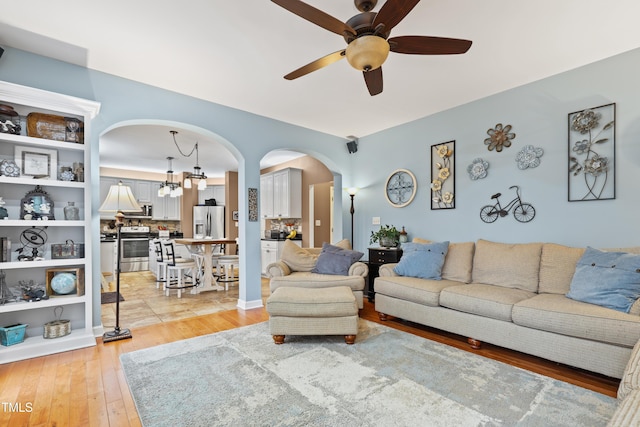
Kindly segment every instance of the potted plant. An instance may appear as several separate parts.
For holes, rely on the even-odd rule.
[[[384,225],[376,232],[372,231],[370,238],[370,243],[379,242],[381,247],[397,247],[399,242],[400,233],[395,226]]]

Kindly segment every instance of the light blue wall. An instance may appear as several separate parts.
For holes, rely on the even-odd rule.
[[[383,223],[406,227],[411,235],[439,240],[466,241],[481,238],[506,242],[549,241],[571,245],[605,247],[637,245],[640,228],[638,221],[640,168],[640,92],[637,80],[640,75],[640,50],[634,51],[480,100],[360,139],[358,153],[347,155],[342,138],[320,133],[211,103],[8,48],[0,61],[0,80],[100,101],[103,107],[93,126],[92,146],[97,147],[100,133],[121,122],[132,120],[167,120],[196,127],[221,137],[239,159],[240,211],[246,201],[246,187],[259,187],[259,161],[265,153],[277,148],[293,148],[314,156],[325,163],[336,175],[336,187],[357,186],[361,188],[355,199],[355,248],[364,251],[368,245],[372,216],[380,216]],[[567,202],[567,113],[612,102],[617,103],[616,152],[616,199],[607,201]],[[456,139],[456,209],[430,211],[430,146]],[[510,196],[509,185],[521,185],[523,198],[535,206],[537,213],[533,222],[519,224],[510,216],[488,225],[479,220],[479,211],[497,191]],[[242,262],[248,267],[241,286],[241,300],[252,301],[260,299],[259,225],[241,218],[241,242],[246,241]],[[392,208],[384,199],[383,186],[388,175],[397,168],[409,168],[418,178],[418,193],[412,204],[402,209]],[[517,136],[513,145],[501,153],[489,152],[483,143],[487,130],[497,123],[511,124]],[[543,148],[545,153],[538,169],[518,171],[514,159],[520,148],[528,144]],[[336,212],[342,211],[342,222],[337,222],[334,236],[350,235],[349,197],[342,191],[342,197],[336,197]],[[487,179],[472,182],[466,175],[466,166],[476,157],[484,157],[491,165]],[[99,324],[99,302],[96,303],[94,324]],[[94,170],[92,178],[96,183],[98,171]],[[96,215],[95,234],[99,233]],[[96,196],[94,211],[99,203]]]
[[[6,49],[0,63],[0,80],[93,100],[101,103],[101,112],[92,123],[92,134],[90,143],[93,147],[94,165],[98,165],[99,153],[99,136],[105,131],[124,122],[149,121],[166,121],[183,124],[220,137],[239,161],[239,194],[241,262],[244,267],[240,285],[240,300],[249,303],[261,303],[260,274],[260,237],[259,223],[247,221],[247,188],[259,188],[259,163],[264,154],[279,148],[293,149],[317,157],[333,172],[338,186],[343,175],[348,177],[350,160],[345,154],[344,139],[299,127],[146,85],[13,49]],[[94,301],[94,325],[100,325],[99,278],[99,261],[96,256],[93,265],[93,280],[96,297]],[[93,205],[94,221],[93,227],[95,235],[99,235],[98,196],[99,169],[93,168],[91,179],[95,186]],[[337,223],[335,229],[337,235],[342,235],[342,223]],[[342,199],[337,197],[335,206],[340,212]],[[97,254],[99,244],[96,240],[93,250]],[[206,165],[206,159],[200,161]]]
[[[437,240],[464,241],[483,239],[506,242],[548,241],[577,246],[609,247],[639,245],[640,241],[640,166],[640,50],[636,50],[606,60],[520,87],[360,139],[358,152],[354,156],[355,185],[362,188],[356,195],[356,248],[367,248],[370,231],[378,228],[372,225],[372,217],[379,216],[382,223],[406,227],[410,237],[421,237]],[[605,201],[567,202],[568,128],[568,113],[606,104],[616,102],[616,199]],[[456,140],[456,209],[434,211],[430,210],[430,146],[452,140]],[[502,202],[511,200],[513,193],[508,187],[515,184],[521,186],[523,199],[530,202],[536,209],[535,219],[529,223],[518,223],[511,215],[486,225],[479,218],[480,207],[491,203],[491,194],[502,192]],[[407,168],[415,174],[418,181],[418,192],[413,202],[405,208],[393,208],[386,202],[383,186],[389,174],[397,168]],[[512,146],[499,153],[487,150],[483,142],[487,136],[486,131],[498,123],[511,124],[517,135]],[[522,171],[517,168],[515,158],[518,151],[526,144],[544,148],[540,167]],[[473,181],[467,176],[466,167],[478,156],[490,162],[489,175],[485,179]]]

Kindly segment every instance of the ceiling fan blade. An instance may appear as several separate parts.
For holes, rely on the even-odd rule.
[[[382,68],[381,67],[367,72],[362,72],[369,92],[371,96],[374,96],[381,93],[383,90],[383,81]]]
[[[375,17],[372,27],[375,27],[380,24],[384,24],[384,31],[388,33],[395,26],[415,7],[420,0],[387,0]]]
[[[306,20],[311,22],[327,30],[337,34],[343,36],[345,32],[356,35],[355,30],[345,23],[318,9],[299,0],[271,0],[276,4]]]
[[[469,40],[437,37],[425,36],[400,36],[391,38],[388,41],[392,52],[407,54],[438,55],[459,54],[466,53],[473,43]]]
[[[342,49],[318,59],[288,74],[283,77],[288,80],[292,80],[298,78],[327,66],[345,57],[345,51],[346,50]]]

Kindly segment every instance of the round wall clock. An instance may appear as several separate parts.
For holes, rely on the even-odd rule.
[[[391,174],[386,181],[385,192],[385,196],[390,204],[395,207],[403,207],[411,203],[415,196],[417,184],[415,176],[411,171],[404,169],[398,169]]]

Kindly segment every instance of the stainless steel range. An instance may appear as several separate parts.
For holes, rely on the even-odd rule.
[[[148,270],[149,266],[149,226],[123,226],[121,230],[121,240],[120,249],[121,259],[120,272],[131,272]]]

